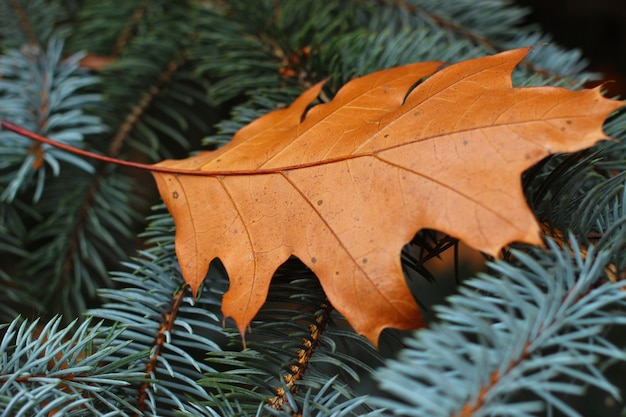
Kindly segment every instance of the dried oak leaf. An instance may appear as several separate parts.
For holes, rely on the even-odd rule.
[[[540,229],[525,201],[520,178],[523,171],[551,153],[579,151],[606,137],[601,128],[606,117],[623,103],[604,98],[598,90],[573,91],[552,87],[512,88],[511,72],[529,51],[525,48],[458,63],[438,71],[439,62],[419,63],[380,71],[354,80],[345,85],[331,102],[311,108],[302,121],[303,113],[320,92],[321,83],[308,90],[288,108],[271,112],[241,129],[225,147],[180,161],[166,160],[156,165],[184,170],[189,174],[154,173],[160,193],[176,223],[176,251],[185,280],[197,291],[213,258],[220,258],[230,278],[230,288],[223,298],[223,315],[234,318],[242,334],[264,302],[273,273],[293,254],[315,273],[331,303],[357,331],[376,344],[383,328],[415,329],[423,325],[421,314],[403,276],[399,251],[422,228],[432,228],[456,237],[474,248],[494,256],[511,241],[541,244]],[[417,80],[429,77],[406,95]]]

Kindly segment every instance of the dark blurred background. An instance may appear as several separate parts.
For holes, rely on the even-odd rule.
[[[613,80],[606,86],[611,95],[619,94],[622,98],[626,97],[626,0],[516,0],[519,5],[530,7],[533,11],[528,17],[528,23],[539,23],[545,32],[552,34],[555,42],[567,48],[579,48],[590,61],[590,70],[594,72],[602,72],[604,80]]]

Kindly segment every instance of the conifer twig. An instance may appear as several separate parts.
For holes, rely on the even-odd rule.
[[[185,50],[182,50],[167,66],[158,76],[156,81],[148,90],[144,92],[139,100],[132,110],[127,116],[118,129],[109,146],[108,151],[109,156],[116,157],[120,155],[122,147],[128,136],[140,119],[141,115],[145,113],[154,99],[161,91],[165,83],[167,83],[186,60],[187,58]]]
[[[122,31],[118,37],[113,48],[112,54],[114,58],[118,56],[124,47],[131,38],[135,30],[140,19],[144,16],[146,12],[147,6],[136,8],[132,14],[127,25]]]
[[[170,311],[164,314],[163,320],[155,338],[149,359],[149,361],[146,365],[145,375],[147,379],[141,385],[139,389],[138,402],[138,408],[142,413],[145,409],[148,396],[148,389],[151,383],[152,375],[157,368],[160,356],[164,346],[169,340],[170,335],[173,329],[175,321],[183,300],[189,288],[185,283],[173,297]]]
[[[415,4],[400,0],[378,0],[383,4],[389,4],[406,10],[411,13],[421,13],[429,17],[435,24],[444,29],[450,30],[483,47],[492,53],[503,52],[502,47],[499,47],[493,42],[486,37],[478,35],[471,31],[426,9]],[[525,58],[520,64],[523,67],[545,79],[564,80],[564,77],[543,68],[539,67]],[[576,84],[569,81],[568,85],[576,86]]]
[[[330,320],[330,316],[333,309],[332,305],[326,300],[320,304],[320,309],[315,316],[315,322],[309,325],[309,337],[302,340],[302,347],[296,351],[297,359],[297,363],[290,365],[289,372],[283,376],[285,387],[289,389],[291,395],[297,395],[299,387],[296,382],[303,379],[311,359],[316,349],[320,344],[320,338]],[[272,409],[280,410],[287,400],[287,394],[282,386],[275,389],[276,396],[266,400]]]
[[[9,0],[10,5],[14,12],[20,25],[21,25],[31,45],[39,45],[39,42],[37,38],[34,33],[30,19],[24,9],[17,0]]]

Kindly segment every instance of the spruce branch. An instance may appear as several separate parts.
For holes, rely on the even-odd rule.
[[[80,72],[77,64],[80,54],[63,59],[63,42],[52,39],[44,50],[37,47],[11,51],[0,59],[0,71],[3,77],[0,81],[0,101],[3,105],[1,118],[9,118],[25,124],[43,134],[49,134],[62,141],[82,147],[85,135],[102,132],[104,128],[99,119],[85,113],[81,108],[92,104],[100,98],[96,95],[84,92],[85,88],[94,86],[98,82],[96,78]],[[12,137],[4,135],[2,146],[7,157],[3,164],[19,170],[3,191],[2,199],[6,201],[14,200],[19,191],[35,183],[33,200],[37,201],[41,195],[47,176],[45,170],[40,169],[42,159],[49,166],[53,174],[59,175],[61,161],[67,162],[88,172],[92,171],[92,167],[83,160],[64,153],[53,151],[44,152],[38,147],[21,144]]]
[[[46,45],[54,38],[59,39],[65,39],[66,32],[59,26],[68,17],[68,13],[64,6],[57,1],[35,0],[8,0],[0,3],[0,34],[3,46],[18,49],[22,47],[45,49]]]
[[[126,117],[111,140],[108,149],[108,156],[115,158],[120,155],[124,142],[127,140],[130,133],[135,127],[140,119],[141,115],[145,113],[155,98],[164,86],[174,75],[179,68],[186,60],[186,51],[182,50],[176,58],[174,58],[158,76],[156,82],[142,94],[137,103]]]
[[[284,386],[275,388],[276,396],[267,400],[271,408],[278,410],[282,409],[287,403],[293,403],[295,400],[288,398],[285,388],[290,392],[292,398],[298,394],[299,388],[297,382],[303,379],[306,371],[317,347],[320,345],[320,338],[330,320],[331,313],[333,309],[326,299],[320,306],[320,310],[315,315],[315,322],[309,325],[310,337],[302,339],[302,347],[296,350],[296,354],[297,360],[295,364],[289,366],[290,373],[283,375]]]
[[[123,176],[114,172],[110,166],[86,164],[83,158],[75,158],[66,153],[60,153],[57,158],[78,164],[94,174],[74,179],[72,194],[77,198],[66,202],[65,212],[76,216],[63,222],[68,228],[51,239],[51,234],[40,228],[30,239],[29,246],[45,244],[48,250],[40,250],[45,254],[44,258],[51,262],[55,277],[50,282],[64,289],[60,292],[75,298],[79,302],[63,303],[66,313],[73,314],[73,307],[79,312],[87,302],[79,296],[83,282],[88,296],[94,294],[96,286],[109,286],[110,282],[107,277],[105,263],[111,265],[125,256],[120,249],[125,246],[113,242],[121,238],[130,241],[128,233],[133,224],[139,222],[134,209],[141,206],[141,202],[131,203],[131,199],[122,192],[110,193],[124,182],[132,187],[132,180],[128,176],[122,181]],[[167,83],[169,96],[184,96],[176,91],[188,83],[184,78],[189,76],[183,73],[183,79],[172,83],[173,76],[181,75],[180,67],[184,62],[185,54],[172,47],[171,43],[165,43],[163,49],[171,51],[173,59],[160,75],[152,70],[152,64],[142,67],[143,72],[137,79],[143,82],[154,76],[154,84],[143,85],[147,90],[137,93],[141,103],[121,119],[121,128],[110,138],[108,153],[119,154],[138,124],[142,134],[147,134],[149,140],[155,141],[154,133],[146,128],[147,123],[156,124],[161,131],[173,132],[179,146],[185,142],[184,136],[155,117],[147,114],[152,106],[158,108],[164,105],[155,102],[155,97],[163,92],[163,88]],[[27,158],[22,164],[20,175],[13,177],[9,188],[3,194],[15,197],[21,186],[26,187],[31,181],[34,172],[38,174],[38,179],[35,197],[39,199],[48,183],[55,184],[55,179],[51,181],[44,176],[46,171],[38,168],[42,161],[48,162],[57,174],[61,167],[50,155],[57,156],[56,150],[39,145],[24,147]],[[70,138],[77,133],[89,134],[89,143],[95,143],[96,134],[104,133],[103,123],[100,130],[93,129],[89,130],[82,126],[73,127],[72,123],[78,125],[81,119],[88,120],[86,115],[75,114],[73,119],[68,116],[64,120],[67,126],[58,123],[54,116],[54,109],[44,103],[36,107],[32,114],[43,114],[33,123],[43,129],[50,129],[60,138],[64,136]],[[116,112],[103,111],[106,104],[100,97],[91,94],[92,102],[80,101],[80,95],[75,95],[67,100],[78,106],[89,106],[91,111],[103,114],[104,121],[110,129],[117,124],[110,116]],[[140,48],[153,41],[150,37],[155,33],[159,36],[173,35],[172,31],[166,32],[171,26],[162,28],[156,27],[154,31],[145,32],[142,28],[141,35],[133,38],[131,43],[126,43],[133,54],[138,42]],[[156,8],[150,7],[143,13],[135,15],[132,25],[146,25],[145,16],[173,21]],[[202,125],[198,118],[190,118],[179,111],[166,111],[168,116],[182,124],[193,125]],[[100,240],[112,245],[110,249],[103,248],[100,243],[91,239],[98,238],[90,232],[101,225],[106,225],[105,229],[121,233],[116,237],[110,233],[99,236]],[[41,208],[46,212],[44,217],[48,219],[59,219],[58,213],[59,205],[47,205],[42,204]],[[35,262],[31,262],[27,269],[36,274],[42,271],[46,265],[39,259]],[[110,75],[116,75],[116,71],[101,71],[100,76],[104,82],[97,87],[109,87]],[[56,103],[48,90],[44,88],[35,93],[34,97],[48,97]],[[194,106],[201,110],[195,103],[190,103],[188,97],[182,97],[188,107],[182,107],[183,112]],[[67,94],[74,93],[77,87],[71,88],[71,84],[60,89]],[[77,67],[82,55],[77,55],[71,59],[71,64]],[[135,148],[139,144],[136,133],[131,141]],[[49,257],[51,247],[58,251],[56,256]],[[39,65],[43,69],[54,68],[54,64]],[[96,80],[95,77],[82,74],[84,80]],[[105,205],[120,207],[113,211],[105,209]],[[47,299],[59,291],[46,291]],[[14,117],[10,114],[5,116],[21,122],[25,119]],[[174,11],[189,10],[185,4]],[[77,86],[87,87],[89,85],[75,82]],[[85,254],[85,248],[93,250],[90,254]],[[77,286],[80,292],[72,294],[67,290],[76,291]],[[41,77],[54,83],[52,77]],[[87,274],[95,271],[97,278]],[[182,38],[188,36],[188,32],[182,32]],[[150,28],[154,22],[150,21],[146,27]],[[45,133],[49,130],[38,130],[39,133]],[[88,116],[94,120],[101,121],[93,116]],[[126,96],[124,104],[130,102]],[[58,225],[53,225],[54,229],[58,230]],[[52,115],[49,122],[48,112]],[[160,148],[166,154],[165,147]],[[129,79],[134,79],[127,72]],[[94,83],[88,87],[95,88]],[[17,75],[28,75],[25,72]],[[148,77],[140,76],[149,73]],[[140,115],[145,118],[142,122]],[[50,201],[47,195],[45,200]]]
[[[146,379],[129,395],[135,398],[144,415],[174,416],[181,412],[194,410],[194,404],[210,399],[209,395],[197,382],[206,372],[215,371],[203,359],[206,352],[220,350],[220,344],[223,339],[221,321],[218,316],[219,298],[224,291],[224,283],[214,282],[201,290],[193,301],[181,277],[173,253],[172,221],[169,216],[159,213],[153,215],[145,237],[147,241],[154,245],[151,249],[142,252],[140,257],[126,264],[131,272],[115,272],[115,278],[124,288],[103,290],[102,295],[106,301],[105,306],[90,311],[91,315],[105,319],[112,325],[117,323],[125,327],[115,343],[125,345],[118,355],[130,355],[144,351],[151,352],[142,364],[142,369]]]
[[[22,6],[18,0],[9,0],[9,4],[14,14],[17,18],[17,20],[23,31],[26,35],[26,37],[31,45],[38,45],[39,41],[36,36],[34,32],[31,24],[30,19],[26,11]]]
[[[121,52],[125,46],[129,41],[133,35],[136,30],[140,20],[143,18],[147,11],[147,6],[136,7],[123,30],[120,33],[112,49],[111,56],[114,58],[118,57]]]
[[[544,250],[521,247],[504,261],[495,262],[491,273],[466,283],[447,309],[439,309],[439,323],[405,341],[393,339],[389,343],[392,360],[378,373],[384,392],[367,383],[382,361],[379,353],[352,332],[326,302],[314,276],[291,263],[280,268],[272,285],[271,300],[254,322],[247,350],[242,351],[239,333],[222,323],[219,307],[228,279],[213,266],[195,301],[186,293],[174,254],[172,221],[161,206],[150,218],[143,251],[112,276],[118,288],[111,288],[107,271],[132,252],[138,222],[130,209],[138,188],[131,178],[103,164],[90,164],[45,145],[33,145],[9,132],[0,132],[0,193],[16,177],[22,185],[10,204],[0,204],[0,309],[8,316],[18,312],[4,301],[25,303],[24,289],[39,288],[38,301],[59,296],[59,304],[84,307],[83,292],[100,292],[106,304],[88,313],[106,323],[94,325],[94,320],[47,332],[53,336],[27,346],[50,356],[32,378],[20,373],[18,393],[3,391],[10,383],[0,385],[0,412],[47,416],[52,412],[87,416],[103,414],[215,416],[238,415],[305,416],[410,415],[425,404],[428,417],[453,404],[443,415],[541,415],[544,405],[571,413],[562,393],[581,394],[585,384],[593,383],[613,396],[618,392],[599,376],[610,361],[624,359],[605,330],[623,322],[623,285],[625,227],[624,118],[618,115],[607,124],[607,132],[619,141],[600,145],[590,153],[546,160],[541,167],[526,174],[524,183],[533,208],[556,242]],[[193,147],[193,140],[205,135],[212,147],[228,141],[236,130],[262,114],[291,102],[307,84],[328,78],[327,97],[352,77],[407,62],[441,60],[452,62],[517,46],[543,44],[547,39],[533,28],[518,25],[524,12],[508,1],[474,2],[350,0],[333,4],[306,0],[209,2],[154,0],[67,2],[58,0],[0,1],[0,38],[5,66],[0,80],[2,116],[42,136],[57,137],[77,148],[107,156],[156,160]],[[50,41],[70,36],[62,55],[79,50],[116,58],[94,76],[78,68],[67,107],[84,111],[54,118],[52,94],[44,91],[48,104],[25,105],[16,93],[32,85],[19,63],[20,48],[29,53],[45,51]],[[579,54],[549,45],[537,48],[527,65],[515,74],[515,85],[579,84],[587,78]],[[438,280],[423,262],[456,245],[454,241],[422,231],[402,254],[404,269]],[[17,356],[15,337],[0,347],[0,377],[9,375],[3,362]],[[545,396],[521,400],[508,394],[540,391]],[[41,398],[38,412],[24,407],[31,398]],[[21,323],[3,327],[18,335]],[[93,366],[91,375],[80,374],[90,362]],[[577,246],[561,236],[572,232]],[[41,193],[36,206],[27,197]],[[70,285],[57,291],[56,279]],[[78,312],[67,310],[67,322]],[[419,285],[420,297],[430,288]],[[86,121],[80,128],[67,122]],[[97,337],[87,331],[98,327]],[[104,383],[93,375],[106,375]]]
[[[550,254],[536,251],[531,255],[517,251],[512,251],[520,266],[501,262],[490,265],[500,276],[483,276],[465,283],[458,296],[451,297],[449,306],[438,309],[439,323],[408,340],[408,349],[378,374],[381,386],[399,400],[376,399],[375,403],[408,415],[420,416],[426,413],[433,416],[527,415],[556,408],[571,417],[580,415],[559,398],[558,394],[581,393],[585,384],[594,385],[614,396],[619,396],[618,392],[602,375],[597,366],[599,357],[626,360],[622,351],[605,338],[604,326],[626,323],[623,310],[626,305],[626,293],[621,282],[595,285],[609,261],[609,253],[589,248],[585,258],[574,239],[570,237],[570,249],[561,249],[549,239]],[[520,399],[514,394],[531,393],[532,398]]]
[[[411,14],[420,14],[428,17],[436,25],[444,29],[448,30],[468,39],[474,43],[480,45],[487,50],[490,50],[493,54],[498,50],[489,39],[489,38],[481,34],[474,33],[471,29],[460,25],[447,18],[417,4],[401,0],[378,0],[379,4],[398,8],[402,9]]]
[[[165,313],[155,340],[152,345],[149,361],[146,365],[146,381],[142,383],[139,389],[138,402],[138,408],[140,413],[144,412],[146,408],[146,401],[148,397],[148,390],[150,383],[159,365],[159,357],[162,352],[164,344],[171,338],[171,334],[174,328],[174,323],[179,312],[181,305],[189,287],[185,284],[174,296],[169,310]]]
[[[380,7],[389,7],[398,9],[419,19],[425,19],[428,25],[437,28],[436,30],[448,32],[450,37],[466,40],[487,54],[491,54],[525,45],[541,46],[535,55],[550,54],[552,63],[531,54],[521,65],[528,73],[538,76],[545,82],[557,82],[572,88],[579,88],[582,82],[598,77],[587,73],[579,74],[586,65],[585,61],[581,62],[580,51],[565,51],[554,45],[548,36],[540,35],[536,27],[522,27],[523,19],[530,11],[507,1],[493,2],[478,8],[474,2],[465,0],[443,5],[436,1],[413,2],[402,0],[376,0]],[[521,37],[519,33],[529,33],[528,37]],[[481,25],[476,23],[482,19]]]
[[[124,388],[140,380],[143,376],[135,367],[140,357],[145,356],[144,352],[111,361],[111,355],[123,347],[111,345],[120,330],[103,330],[102,325],[88,320],[78,326],[76,321],[62,329],[60,318],[55,318],[47,323],[29,322],[18,318],[3,327],[0,347],[0,398],[11,398],[3,407],[3,415],[20,415],[47,416],[53,414],[62,414],[101,416],[115,411],[123,415],[136,409],[123,393]]]

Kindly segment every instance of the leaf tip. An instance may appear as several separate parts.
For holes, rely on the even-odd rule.
[[[187,286],[191,289],[192,295],[194,302],[197,298],[198,293],[199,289],[199,286],[197,285],[192,286],[188,284],[184,284]]]

